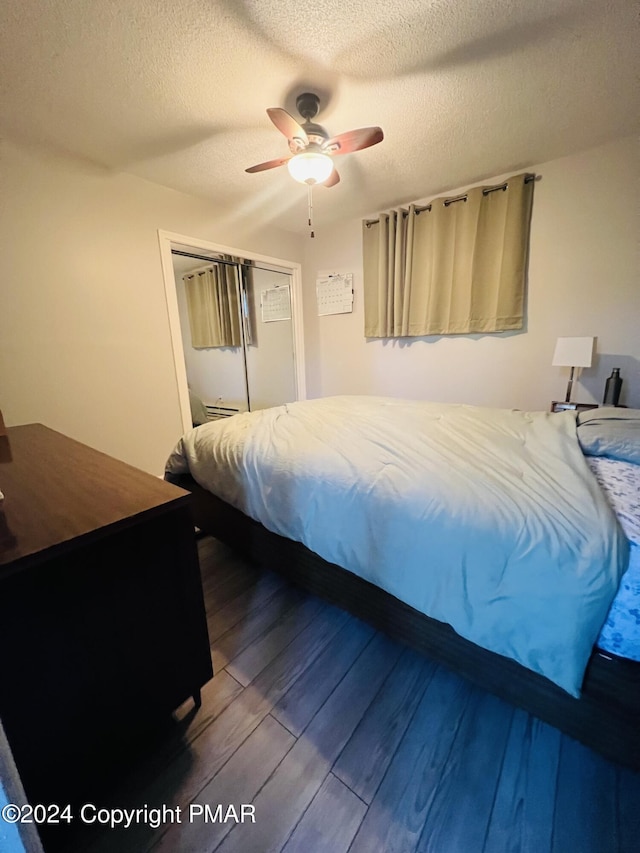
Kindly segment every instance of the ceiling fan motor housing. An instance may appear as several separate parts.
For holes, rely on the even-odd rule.
[[[317,115],[319,111],[319,97],[313,93],[302,93],[296,99],[296,107],[301,116],[307,121],[309,121]]]
[[[304,122],[303,128],[305,131],[311,142],[315,142],[320,145],[329,138],[327,131],[321,126],[311,122]]]
[[[302,126],[307,136],[310,143],[320,146],[329,138],[329,134],[322,126],[311,121],[319,113],[319,97],[313,93],[303,93],[296,98],[296,106],[300,114],[305,120]],[[295,145],[289,147],[293,150],[300,150],[301,146],[297,144],[297,140],[293,140]]]

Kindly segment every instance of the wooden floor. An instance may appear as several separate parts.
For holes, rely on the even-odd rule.
[[[275,575],[262,573],[213,539],[205,538],[199,544],[215,677],[203,690],[203,707],[193,715],[188,703],[178,713],[179,723],[153,754],[138,762],[126,782],[98,805],[105,807],[182,807],[181,823],[166,823],[154,830],[144,823],[81,838],[72,849],[86,853],[180,853],[298,851],[305,853],[409,853],[416,850],[437,853],[629,853],[640,850],[640,775],[613,765],[556,730],[476,688],[341,611],[291,587]],[[255,807],[255,823],[228,821],[189,820],[188,804],[216,806],[234,806],[240,818],[242,804]]]

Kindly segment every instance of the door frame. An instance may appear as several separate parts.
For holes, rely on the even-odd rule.
[[[171,249],[188,247],[193,249],[231,255],[240,259],[270,265],[290,274],[292,278],[291,298],[296,400],[306,400],[306,382],[304,350],[301,264],[292,261],[266,256],[261,254],[159,229],[158,235],[170,333],[179,403],[184,432],[192,427],[192,423],[185,358]]]

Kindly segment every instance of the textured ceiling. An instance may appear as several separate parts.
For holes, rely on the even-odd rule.
[[[386,139],[373,148],[336,158],[343,181],[334,188],[318,188],[314,194],[316,225],[370,213],[570,153],[638,131],[638,16],[636,0],[323,0],[156,0],[3,0],[0,11],[0,133],[21,144],[72,155],[106,170],[128,172],[172,188],[212,199],[233,221],[249,215],[301,234],[306,231],[306,189],[291,179],[285,168],[249,175],[246,166],[288,154],[287,143],[267,118],[266,107],[283,106],[295,115],[295,95],[308,89],[323,95],[323,107],[317,119],[333,135],[360,126],[381,125]]]

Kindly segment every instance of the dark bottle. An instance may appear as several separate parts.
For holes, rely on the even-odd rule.
[[[614,368],[610,377],[606,380],[604,398],[602,403],[606,406],[617,406],[619,401],[622,383],[622,379],[620,376],[620,368]]]

